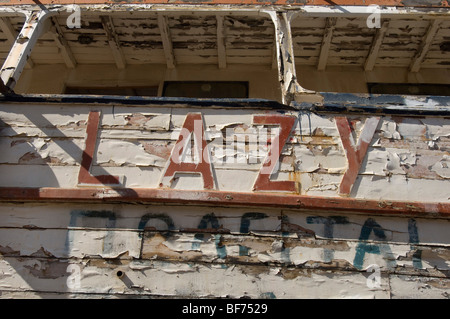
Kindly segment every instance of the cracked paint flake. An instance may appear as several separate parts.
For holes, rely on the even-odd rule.
[[[449,179],[450,177],[450,156],[448,155],[444,155],[442,159],[436,163],[431,167],[431,170],[435,172],[441,177],[447,179]]]
[[[398,140],[402,139],[402,137],[398,131],[397,128],[398,127],[397,123],[384,121],[382,124],[381,131],[384,134],[381,136],[391,139]]]

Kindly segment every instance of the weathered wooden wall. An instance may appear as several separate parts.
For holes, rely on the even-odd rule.
[[[2,177],[0,187],[48,187],[71,188],[77,187],[82,154],[85,149],[86,131],[89,112],[93,110],[100,112],[99,127],[92,141],[96,143],[91,173],[95,175],[106,174],[123,176],[122,188],[158,188],[168,164],[170,156],[188,114],[200,114],[204,122],[204,130],[216,182],[214,189],[224,191],[249,192],[252,188],[270,148],[270,137],[274,138],[280,126],[273,123],[266,125],[255,123],[254,116],[270,116],[267,110],[159,107],[80,105],[72,107],[57,104],[39,105],[39,112],[33,105],[2,104],[0,112],[1,130],[0,145],[7,151],[0,154]],[[303,195],[338,196],[338,189],[344,174],[347,170],[347,155],[336,122],[336,118],[347,119],[352,130],[352,138],[356,144],[368,118],[379,119],[373,135],[368,136],[368,151],[362,158],[352,194],[354,198],[433,202],[447,202],[450,195],[448,158],[449,140],[448,120],[443,117],[421,117],[377,116],[305,113],[294,111],[282,111],[281,117],[295,120],[294,126],[285,126],[291,132],[280,156],[280,169],[275,179],[293,181],[296,185],[296,193]],[[175,179],[171,187],[177,189],[203,189],[201,175],[191,175]]]
[[[244,208],[148,205],[99,205],[46,203],[37,205],[23,204],[2,204],[0,218],[0,270],[0,286],[2,297],[74,297],[85,298],[137,296],[161,297],[250,298],[449,298],[449,245],[448,219],[405,218],[329,212]],[[373,281],[379,273],[379,283]]]
[[[378,116],[323,113],[319,114],[285,110],[177,107],[173,105],[157,107],[89,104],[79,105],[53,103],[41,104],[3,103],[0,112],[1,123],[0,186],[2,194],[0,208],[0,290],[2,298],[43,297],[113,298],[144,296],[150,297],[315,298],[449,298],[449,229],[448,208],[442,209],[436,204],[449,205],[449,123],[445,117]],[[69,201],[65,202],[39,199],[39,195],[20,197],[18,190],[51,188],[55,191],[84,189],[79,173],[83,166],[83,153],[95,141],[92,165],[86,168],[93,176],[104,174],[121,176],[121,188],[133,189],[200,190],[206,188],[200,175],[180,174],[171,182],[162,178],[188,114],[201,114],[207,144],[213,167],[214,191],[254,192],[252,188],[271,146],[268,142],[281,132],[273,124],[265,125],[260,119],[275,116],[295,119],[295,125],[280,156],[280,170],[272,179],[296,183],[294,195],[341,199],[339,188],[348,168],[345,137],[339,130],[339,123],[346,119],[354,140],[368,142],[368,150],[360,164],[348,198],[379,201],[380,212],[357,210],[347,211],[338,206],[320,210],[274,207],[196,203],[195,197],[184,205],[152,203],[150,199],[127,202],[116,197],[114,202]],[[410,203],[410,213],[381,210],[397,201]],[[246,134],[245,142],[236,144],[227,154],[227,128],[234,139]],[[93,112],[100,115],[93,140],[87,135],[93,122]],[[372,137],[364,128],[377,122]],[[418,201],[425,208],[420,211],[413,210]],[[10,188],[17,189],[11,198],[6,197]],[[104,185],[89,186],[101,190]],[[261,139],[264,127],[268,133]]]

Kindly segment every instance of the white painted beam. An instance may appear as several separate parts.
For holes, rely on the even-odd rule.
[[[419,48],[410,65],[410,71],[413,72],[418,72],[425,57],[428,52],[432,42],[435,35],[439,29],[442,20],[437,19],[430,22],[430,24],[426,33]]]
[[[304,101],[306,95],[312,96],[315,92],[302,88],[297,81],[296,70],[294,59],[294,53],[290,23],[292,19],[297,13],[291,12],[286,12],[264,11],[266,13],[271,17],[275,27],[276,51],[278,74],[281,87],[282,99],[282,103],[289,105],[294,101]]]
[[[103,29],[105,30],[107,37],[116,65],[118,69],[124,69],[126,65],[126,62],[122,51],[120,45],[117,35],[114,28],[113,22],[111,16],[101,16],[101,20],[103,25]]]
[[[45,9],[40,11],[33,11],[28,14],[26,20],[5,61],[2,67],[0,77],[4,84],[11,90],[14,88],[28,60],[32,50],[44,27],[44,23],[51,13]]]
[[[67,67],[71,69],[75,68],[77,64],[76,60],[69,46],[67,41],[64,37],[61,27],[55,18],[52,18],[52,22],[53,26],[52,25],[53,37],[57,46],[60,50],[63,58]]]
[[[227,61],[226,60],[226,54],[225,37],[225,33],[224,16],[220,15],[216,15],[217,27],[217,39],[218,61],[218,65],[220,69],[222,69],[226,68]]]
[[[326,20],[325,31],[323,37],[322,42],[319,59],[317,67],[318,70],[325,70],[328,58],[331,42],[332,37],[334,28],[336,24],[337,18],[327,18]]]
[[[0,19],[0,27],[3,32],[7,38],[8,44],[13,45],[18,35],[16,31],[13,27],[8,17],[3,17],[1,18]],[[31,58],[29,58],[25,66],[25,68],[30,69],[34,66],[34,64]]]
[[[175,63],[176,65],[175,59],[172,42],[170,32],[168,25],[167,16],[160,14],[158,14],[158,24],[160,31],[161,36],[167,65],[167,67],[171,69],[175,68]]]
[[[384,36],[389,26],[389,22],[387,21],[383,21],[381,28],[377,29],[370,48],[369,53],[365,62],[365,71],[372,71],[374,67],[378,54],[384,38]]]

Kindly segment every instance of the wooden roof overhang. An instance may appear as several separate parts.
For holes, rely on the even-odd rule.
[[[3,44],[0,57],[4,62],[1,77],[6,86],[13,89],[24,67],[29,69],[35,64],[64,63],[69,69],[84,64],[114,64],[120,69],[132,64],[164,64],[170,69],[182,64],[214,64],[224,69],[230,64],[245,64],[268,65],[278,70],[283,103],[288,104],[298,95],[311,92],[300,87],[297,80],[296,66],[307,65],[323,70],[330,66],[358,66],[369,72],[377,67],[407,67],[412,73],[424,68],[447,68],[450,64],[450,14],[448,6],[434,7],[336,6],[229,5],[148,4],[136,4],[78,5],[79,25],[73,28],[69,22],[75,12],[74,5],[36,5],[0,6],[0,40]]]
[[[448,219],[450,215],[450,204],[442,201],[431,202],[418,200],[412,201],[354,198],[347,196],[326,197],[274,192],[259,192],[223,191],[212,189],[188,190],[164,188],[101,187],[98,185],[75,188],[47,187],[0,187],[0,202],[57,202],[74,203],[78,202],[101,203],[130,203],[149,204],[156,203],[192,205],[204,205],[246,207],[273,207],[289,209],[300,209],[324,211],[334,210],[346,213],[367,214],[377,214],[393,216],[410,216]],[[245,109],[259,111],[263,110],[281,114],[294,111],[308,116],[312,114],[323,115],[338,114],[342,116],[385,117],[417,119],[423,119],[427,116],[437,118],[450,118],[450,97],[354,94],[347,94],[320,92],[319,95],[324,99],[319,103],[294,103],[290,106],[274,101],[254,99],[199,99],[105,96],[61,95],[4,95],[0,103],[39,106],[57,105],[69,107],[79,105],[105,105],[135,107],[140,106],[191,109],[200,107],[205,110],[218,109],[238,110]]]

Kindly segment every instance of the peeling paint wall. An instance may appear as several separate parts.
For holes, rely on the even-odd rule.
[[[191,9],[176,2],[167,7],[148,5],[152,0],[138,4],[96,5],[93,0],[83,7],[83,27],[72,30],[67,24],[67,7],[57,6],[52,17],[36,26],[27,41],[16,41],[4,67],[5,82],[11,90],[21,74],[15,93],[35,93],[44,95],[2,95],[0,111],[0,297],[117,298],[129,297],[202,298],[449,298],[450,145],[448,97],[372,96],[310,92],[306,90],[366,93],[368,83],[448,83],[448,19],[447,2],[427,1],[428,10],[379,8],[386,19],[379,31],[368,26],[365,7],[350,7],[359,1],[344,1],[341,6],[303,6],[296,12],[284,1],[270,2],[281,7],[263,8],[264,2],[243,1],[241,8],[200,6]],[[47,95],[64,93],[66,87],[157,87],[160,97],[164,80],[249,81],[249,100],[215,100]],[[2,60],[23,21],[14,10],[1,7],[0,28],[6,40]],[[417,5],[417,1],[383,1],[387,5]],[[20,46],[26,42],[37,43],[34,49]],[[27,18],[26,26],[35,21],[35,13]],[[31,55],[28,61],[17,57]]]
[[[284,120],[294,118],[294,126],[279,156],[280,169],[266,186],[280,185],[276,181],[293,182],[298,195],[340,199],[339,188],[349,170],[352,153],[346,146],[346,140],[353,140],[355,154],[367,143],[367,150],[358,166],[350,193],[345,198],[366,200],[405,201],[413,207],[416,202],[429,205],[424,214],[381,213],[331,208],[315,210],[257,206],[197,205],[195,194],[187,205],[118,202],[114,203],[87,203],[39,201],[20,201],[3,197],[0,206],[0,289],[2,298],[33,297],[121,298],[129,296],[219,298],[449,298],[449,215],[439,213],[436,203],[449,204],[449,138],[448,119],[443,117],[380,116],[249,109],[199,108],[168,105],[159,107],[87,104],[77,105],[52,103],[35,105],[12,103],[2,103],[0,113],[1,123],[0,186],[3,190],[14,187],[82,190],[87,185],[79,185],[84,153],[89,152],[89,145],[95,145],[91,165],[85,169],[93,176],[119,176],[121,185],[111,190],[119,195],[122,187],[138,190],[158,189],[189,114],[201,114],[207,148],[211,157],[215,191],[256,192],[253,188],[265,159],[271,150],[273,140],[283,132]],[[201,175],[182,173],[162,188],[169,191],[202,190],[206,187]],[[185,162],[195,162],[195,146],[185,149]],[[227,131],[233,135],[234,148],[227,148]],[[349,129],[348,135],[341,133],[347,124]],[[90,185],[101,190],[104,185]]]

